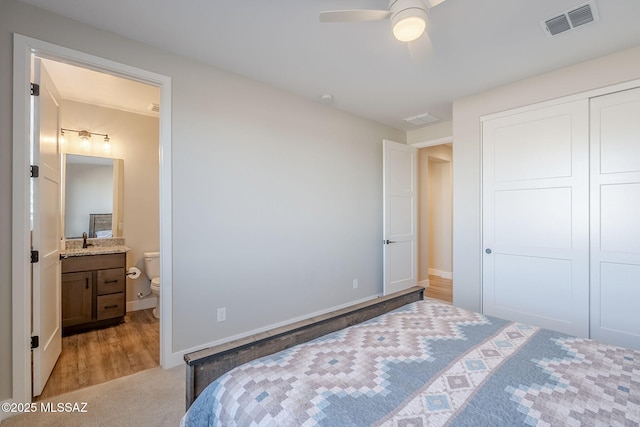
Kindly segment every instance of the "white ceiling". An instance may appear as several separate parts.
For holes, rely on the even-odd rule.
[[[444,120],[451,120],[451,102],[458,98],[640,44],[640,0],[595,0],[601,20],[549,39],[541,28],[539,22],[586,2],[582,0],[448,0],[430,9],[428,29],[431,43],[429,55],[418,61],[412,59],[407,46],[392,38],[389,21],[350,23],[319,23],[319,11],[339,9],[387,9],[387,0],[183,0],[20,0],[92,25],[319,101],[323,94],[333,94],[335,107],[400,129],[409,130],[416,127],[403,122],[404,118],[427,112]]]
[[[160,91],[158,87],[71,65],[45,59],[40,59],[49,73],[60,95],[64,99],[127,111],[156,117],[159,115],[150,109],[151,104],[159,105],[160,99]]]

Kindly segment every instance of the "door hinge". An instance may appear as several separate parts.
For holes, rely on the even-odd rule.
[[[35,263],[39,262],[39,251],[35,250],[32,250],[31,253],[31,263]]]
[[[31,165],[30,168],[30,176],[31,178],[35,178],[39,177],[39,166],[35,165]]]
[[[32,336],[31,339],[31,348],[32,350],[38,348],[39,346],[39,336]]]
[[[33,96],[39,96],[40,94],[40,88],[39,84],[35,83],[31,83],[30,90],[30,94]]]

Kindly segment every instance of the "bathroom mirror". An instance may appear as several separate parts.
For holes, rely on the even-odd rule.
[[[65,154],[63,164],[62,223],[65,239],[82,238],[83,231],[87,233],[88,237],[97,238],[122,237],[123,159],[117,159],[71,154]]]

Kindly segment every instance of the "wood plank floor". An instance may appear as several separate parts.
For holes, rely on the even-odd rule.
[[[116,326],[63,337],[61,354],[47,383],[39,400],[65,393],[159,366],[159,320],[154,317],[151,309],[128,312],[125,317],[125,322]]]
[[[444,301],[451,303],[453,302],[453,289],[452,280],[443,278],[438,276],[430,275],[429,278],[429,287],[425,289],[424,296]]]

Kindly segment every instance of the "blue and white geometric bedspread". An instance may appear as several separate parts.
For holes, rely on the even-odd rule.
[[[335,427],[356,426],[548,426],[583,425],[640,426],[640,352],[602,344],[522,324],[500,320],[431,300],[413,303],[368,321],[240,366],[222,376],[203,391],[182,419],[181,426],[331,426]]]

